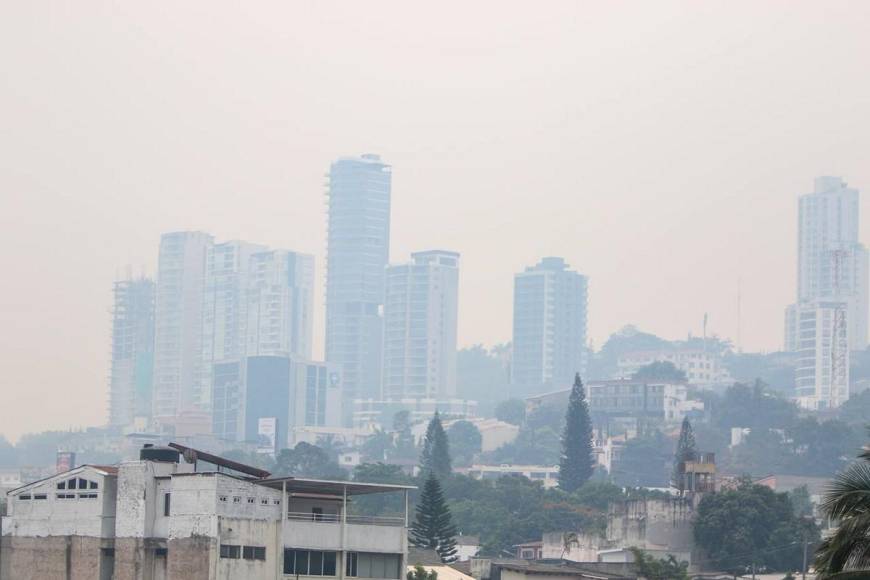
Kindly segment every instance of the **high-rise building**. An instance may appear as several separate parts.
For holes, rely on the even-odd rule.
[[[789,308],[800,308],[800,303],[818,300],[846,302],[850,349],[863,351],[868,341],[868,309],[870,302],[868,255],[866,248],[859,242],[859,192],[837,177],[816,177],[813,192],[799,198],[798,239],[797,305]],[[789,323],[789,318],[794,318],[794,311],[787,310],[785,347],[793,350],[797,345],[793,335],[794,325]]]
[[[246,336],[249,272],[252,255],[266,250],[265,247],[241,241],[229,241],[210,246],[207,254],[206,279],[203,302],[202,335],[202,362],[197,379],[196,392],[202,408],[210,411],[212,406],[212,377],[214,364],[243,360],[247,344]]]
[[[246,352],[247,356],[282,354],[291,354],[310,359],[312,355],[314,273],[314,256],[281,250],[256,253],[250,257],[247,287],[247,322],[246,327],[247,343]]]
[[[382,340],[383,330],[382,309],[384,298],[385,270],[389,257],[391,190],[391,167],[380,160],[380,156],[368,154],[357,157],[340,158],[331,165],[329,176],[326,307],[326,360],[340,365],[345,398],[349,400],[359,397],[379,397],[381,385]]]
[[[211,262],[206,302],[208,306],[204,328],[204,351],[211,374],[207,379],[212,393],[213,433],[219,437],[229,440],[240,440],[246,436],[244,419],[248,371],[246,366],[251,357],[268,356],[310,358],[312,338],[314,256],[282,250],[268,250],[249,244],[234,242],[216,246]]]
[[[847,303],[818,300],[800,302],[795,309],[798,359],[795,376],[797,403],[804,408],[813,409],[836,408],[849,399],[850,356],[848,334],[848,314]]]
[[[456,365],[459,259],[459,253],[438,250],[413,253],[411,263],[387,267],[386,298],[384,312],[384,337],[383,398],[388,400],[409,398],[450,399],[456,396]]]
[[[111,351],[109,423],[114,426],[125,427],[132,425],[137,417],[146,419],[151,417],[155,311],[155,285],[152,279],[143,277],[114,282],[114,304],[112,314],[112,346]]]
[[[181,414],[208,411],[208,393],[202,392],[201,373],[203,346],[203,318],[207,260],[213,240],[211,235],[201,232],[173,232],[161,236],[158,263],[155,327],[153,405],[154,418],[162,422],[170,422],[177,419]]]
[[[587,334],[587,277],[571,270],[562,258],[548,257],[515,276],[514,295],[513,347],[511,381],[516,395],[526,395],[564,388],[572,384],[575,373],[585,373]]]

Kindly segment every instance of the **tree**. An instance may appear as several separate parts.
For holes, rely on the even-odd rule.
[[[694,526],[694,535],[697,545],[706,551],[712,561],[711,565],[719,569],[734,572],[742,572],[754,565],[759,568],[765,567],[773,571],[783,571],[799,569],[802,563],[802,548],[805,538],[813,542],[819,536],[814,522],[795,517],[788,494],[775,492],[768,487],[752,484],[749,479],[743,479],[736,488],[705,495],[699,504]]]
[[[685,372],[678,369],[672,362],[666,361],[655,361],[638,369],[634,374],[632,378],[640,381],[651,380],[666,381],[685,382],[687,379]]]
[[[456,530],[452,522],[451,514],[443,495],[442,489],[434,470],[430,470],[424,485],[423,490],[416,507],[416,517],[410,529],[410,539],[413,545],[423,548],[435,549],[443,562],[454,562],[457,552],[455,538]]]
[[[406,576],[407,580],[437,580],[438,576],[437,571],[434,570],[428,571],[418,564],[419,565],[415,565],[413,570],[407,572]]]
[[[410,412],[407,410],[402,410],[394,414],[393,421],[393,430],[396,434],[395,447],[393,451],[393,457],[400,459],[414,459],[417,455],[417,447],[411,429],[411,423]]]
[[[377,430],[367,438],[361,447],[361,454],[366,461],[386,461],[387,457],[393,450],[393,440],[391,435],[381,430]]]
[[[617,460],[613,464],[612,473],[613,481],[618,485],[628,487],[668,487],[670,478],[670,464],[673,457],[672,444],[659,430],[631,439],[624,446]]]
[[[294,449],[282,449],[276,458],[274,476],[296,476],[318,478],[346,478],[346,473],[336,462],[332,461],[326,451],[314,445],[304,442],[299,442]]]
[[[683,476],[685,463],[697,460],[698,453],[693,430],[687,416],[683,420],[674,458],[674,463],[672,477],[672,486],[678,489],[681,495],[685,490],[685,481]]]
[[[630,547],[629,551],[633,554],[635,566],[638,574],[648,580],[688,580],[688,562],[682,561],[678,561],[673,555],[669,555],[666,559],[657,559],[636,547]]]
[[[841,572],[863,570],[866,574],[870,569],[870,451],[865,450],[859,455],[859,459],[835,477],[821,503],[821,511],[829,518],[838,522],[836,532],[822,542],[816,552],[815,567],[820,578],[829,578]]]
[[[560,459],[559,484],[560,489],[568,492],[572,492],[579,488],[593,475],[594,463],[592,444],[592,426],[582,382],[579,373],[575,377],[575,381],[570,396],[562,438],[562,453]]]
[[[495,415],[497,419],[514,425],[522,425],[525,419],[525,402],[520,399],[508,399],[499,403],[495,409]]]
[[[451,474],[452,470],[448,439],[441,422],[439,414],[437,410],[427,428],[420,459],[421,471],[424,473],[433,473],[438,477],[446,477]]]
[[[482,437],[480,432],[474,424],[468,421],[460,420],[453,423],[447,431],[448,438],[453,457],[458,465],[465,466],[471,465],[475,456],[480,453],[482,444]]]

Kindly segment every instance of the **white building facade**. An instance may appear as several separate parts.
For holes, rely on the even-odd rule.
[[[848,304],[844,302],[835,302],[816,300],[799,304],[796,309],[797,345],[798,360],[795,375],[796,400],[801,407],[812,409],[837,408],[849,398],[850,359],[848,313]]]
[[[424,398],[449,399],[456,397],[456,361],[458,305],[459,253],[445,251],[426,251],[412,254],[412,263],[388,266],[384,315],[385,328],[384,339],[383,394],[384,399]]]
[[[846,302],[850,350],[863,350],[868,344],[868,307],[870,303],[870,273],[867,250],[859,239],[859,213],[860,202],[858,189],[850,188],[841,178],[827,176],[816,178],[813,192],[799,197],[798,239],[797,304],[786,310],[785,348],[791,350],[796,349],[795,325],[789,323],[800,303],[821,300]]]
[[[563,258],[548,257],[514,277],[513,342],[511,381],[519,395],[539,393],[571,386],[575,373],[585,373],[587,342],[587,277],[569,269]]]
[[[367,154],[359,157],[340,158],[332,164],[329,175],[328,206],[326,309],[326,361],[341,365],[346,399],[380,397],[383,329],[382,309],[384,301],[385,271],[389,258],[391,195],[391,167],[381,161],[379,156]]]

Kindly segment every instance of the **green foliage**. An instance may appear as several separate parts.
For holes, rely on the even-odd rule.
[[[416,517],[410,529],[410,541],[417,547],[433,549],[437,552],[443,562],[453,562],[456,558],[456,543],[454,537],[457,531],[452,522],[451,514],[443,495],[442,489],[434,470],[430,470],[426,480],[416,508]]]
[[[808,518],[813,516],[813,506],[809,491],[806,485],[802,485],[789,492],[787,492],[793,508],[794,516],[802,518],[806,517]]]
[[[789,496],[745,480],[737,488],[707,495],[701,500],[694,525],[694,535],[698,546],[705,550],[711,559],[711,565],[719,569],[733,572],[744,571],[753,564],[775,571],[797,570],[802,564],[802,544],[805,537],[812,541],[818,538],[818,530],[813,522],[796,517]]]
[[[411,429],[410,411],[402,410],[395,414],[393,420],[393,429],[396,434],[395,444],[390,456],[397,459],[411,460],[417,457],[418,451]]]
[[[621,488],[609,482],[601,482],[589,481],[571,494],[574,501],[582,505],[602,512],[606,512],[610,503],[620,501],[626,498],[625,494]]]
[[[378,430],[367,438],[360,449],[363,460],[372,462],[386,461],[394,448],[393,439],[391,435],[381,430]]]
[[[509,345],[498,345],[488,350],[481,345],[476,345],[470,348],[461,349],[457,353],[457,391],[462,397],[479,401],[479,411],[485,415],[489,415],[493,412],[496,402],[502,400],[508,391],[510,384],[506,353],[510,349]]]
[[[849,425],[863,429],[866,425],[870,424],[870,389],[851,395],[849,399],[838,408],[838,418]]]
[[[425,474],[433,473],[438,477],[446,477],[450,475],[452,470],[448,439],[441,422],[439,413],[436,411],[427,428],[420,459],[421,472]]]
[[[859,459],[834,478],[821,504],[821,511],[829,518],[838,522],[835,532],[821,543],[816,552],[815,566],[820,578],[832,578],[839,573],[858,570],[864,571],[865,575],[870,574],[870,451],[865,450],[859,454]]]
[[[698,458],[698,452],[693,430],[687,416],[682,422],[681,429],[674,457],[674,463],[671,482],[673,486],[677,488],[681,494],[684,492],[684,480],[681,467],[685,462],[694,461]]]
[[[433,570],[427,571],[420,565],[416,565],[413,570],[407,572],[406,576],[406,580],[437,580],[438,576],[437,571]]]
[[[369,515],[382,516],[390,514],[400,515],[404,514],[404,499],[401,494],[391,493],[389,494],[369,494],[356,497],[350,504],[350,510],[356,515]],[[353,471],[353,480],[358,482],[403,485],[415,485],[414,480],[403,472],[400,466],[382,463],[364,463],[355,467]]]
[[[525,419],[525,402],[521,399],[508,399],[499,403],[495,409],[495,416],[498,420],[506,422],[517,426],[522,425]]]
[[[299,442],[294,449],[284,449],[279,452],[275,462],[274,476],[293,476],[328,479],[343,479],[348,475],[336,462],[332,461],[326,451],[314,445],[304,442]]]
[[[447,435],[456,465],[467,466],[471,465],[475,456],[481,452],[482,438],[480,431],[474,424],[468,421],[461,420],[453,423],[447,431]]]
[[[522,428],[513,442],[506,444],[485,455],[485,461],[499,464],[504,463],[527,465],[556,465],[559,460],[560,437],[553,429],[546,427],[535,429],[527,426]]]
[[[594,467],[594,459],[592,445],[592,425],[581,379],[577,373],[571,393],[561,442],[562,452],[560,459],[559,486],[564,491],[571,492],[576,490],[589,480],[592,475]]]
[[[649,434],[629,440],[625,445],[618,459],[613,465],[612,478],[616,484],[625,487],[668,487],[670,480],[670,464],[673,458],[672,443],[660,431],[655,431]]]
[[[235,449],[224,452],[221,456],[227,459],[247,465],[257,467],[274,473],[275,465],[275,460],[268,454],[245,451],[239,449]]]
[[[687,379],[685,372],[678,369],[672,362],[666,361],[655,361],[638,369],[634,374],[632,378],[636,380],[649,380],[668,381],[685,382]]]
[[[634,547],[629,548],[634,558],[634,563],[638,574],[648,580],[688,580],[688,562],[680,562],[673,555],[669,555],[666,559],[657,559],[638,548]]]
[[[445,494],[449,500],[453,517],[458,529],[464,534],[480,535],[483,554],[499,557],[504,550],[511,550],[512,546],[555,530],[583,530],[592,533],[603,533],[606,523],[605,513],[593,506],[593,493],[575,492],[581,494],[582,499],[557,489],[543,489],[541,484],[520,476],[503,477],[494,481],[479,481],[463,476],[454,476],[444,482]]]

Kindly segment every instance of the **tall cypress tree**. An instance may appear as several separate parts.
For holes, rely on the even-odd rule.
[[[592,425],[581,379],[578,373],[571,391],[561,443],[562,447],[559,476],[559,486],[563,491],[572,492],[582,486],[592,475],[594,468],[594,463],[592,443]]]
[[[683,463],[689,461],[693,461],[697,459],[698,455],[694,433],[687,416],[682,423],[680,435],[677,444],[674,459],[672,478],[672,485],[679,490],[681,496],[685,490],[685,483],[683,475]]]
[[[444,498],[441,486],[434,472],[430,471],[425,482],[423,489],[416,507],[416,517],[410,528],[410,540],[413,545],[419,547],[433,549],[437,552],[443,562],[455,562],[457,552],[455,538],[456,530],[452,522],[451,514]]]
[[[433,473],[440,478],[451,475],[452,469],[448,439],[441,422],[439,414],[437,410],[427,428],[420,460],[420,464],[421,470],[424,474]]]

